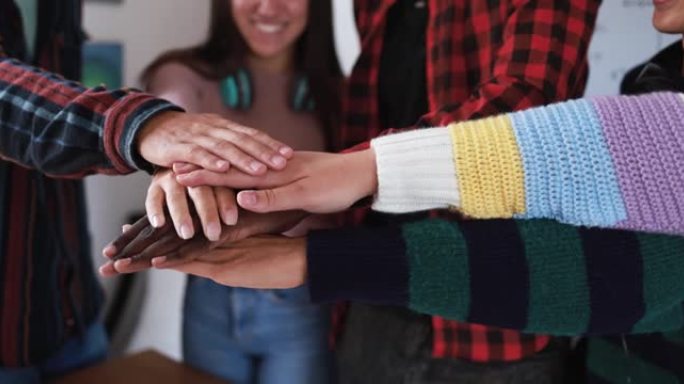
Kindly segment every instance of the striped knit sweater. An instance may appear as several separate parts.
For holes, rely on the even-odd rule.
[[[684,317],[681,310],[684,297],[684,238],[616,230],[574,227],[549,220],[473,220],[454,223],[441,220],[428,220],[391,228],[367,228],[313,233],[309,240],[309,277],[312,296],[317,300],[347,299],[408,306],[414,310],[474,322],[555,334],[626,335],[589,338],[587,364],[590,383],[684,383],[681,359],[684,355]],[[384,137],[372,142],[377,154],[380,189],[375,208],[395,212],[458,206],[470,215],[484,217],[547,217],[574,223],[681,233],[682,224],[670,213],[677,212],[680,180],[673,167],[677,155],[675,135],[681,124],[682,101],[677,94],[658,94],[636,98],[621,97],[569,102],[501,117]],[[657,190],[655,175],[667,175]],[[482,200],[476,193],[487,193]],[[606,212],[593,211],[607,207]]]
[[[644,96],[603,97],[566,102],[469,122],[451,124],[447,129],[437,128],[381,137],[371,142],[377,157],[379,189],[374,206],[376,210],[398,213],[428,209],[452,207],[473,218],[549,218],[575,225],[638,230],[671,234],[684,234],[684,133],[684,95],[672,93],[655,93]]]

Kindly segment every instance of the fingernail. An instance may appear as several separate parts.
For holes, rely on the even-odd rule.
[[[193,237],[194,234],[193,231],[188,225],[184,224],[180,226],[180,234],[183,239],[187,240]]]
[[[260,172],[264,170],[265,166],[258,162],[254,161],[250,163],[250,169],[254,171],[255,172]]]
[[[272,164],[273,164],[276,166],[281,167],[285,165],[286,163],[286,159],[281,156],[273,156],[271,159]]]
[[[216,162],[216,164],[217,168],[222,169],[223,169],[227,168],[229,164],[228,162],[223,160],[220,160]]]
[[[126,258],[124,259],[118,260],[115,262],[114,263],[114,267],[117,271],[128,266],[132,263],[132,259],[130,258]]]
[[[282,155],[287,157],[291,155],[293,153],[293,149],[289,147],[281,147],[279,150],[279,151]]]
[[[252,191],[243,191],[238,194],[238,198],[240,205],[245,206],[253,206],[257,203],[256,193]]]
[[[98,271],[101,276],[107,276],[106,267],[109,264],[105,264],[105,265],[99,267]]]
[[[224,210],[221,215],[222,217],[222,221],[227,225],[235,225],[237,222],[237,211],[228,209],[230,210]]]
[[[102,252],[103,257],[108,258],[109,258],[116,253],[116,249],[113,245],[109,245],[105,247]]]
[[[207,238],[211,241],[215,241],[219,240],[220,236],[221,228],[219,224],[217,223],[212,223],[207,226],[206,230],[206,234]]]
[[[159,268],[160,267],[167,261],[167,257],[165,256],[159,256],[161,257],[156,257],[151,260],[152,264],[155,268]]]
[[[153,227],[158,228],[160,227],[159,222],[160,221],[158,215],[153,215],[150,219],[150,221]]]

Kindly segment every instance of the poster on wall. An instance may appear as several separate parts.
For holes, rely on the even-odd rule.
[[[117,42],[87,42],[83,48],[83,62],[82,83],[88,87],[94,87],[103,85],[109,88],[118,88],[122,87],[123,69],[123,51],[122,44]]]

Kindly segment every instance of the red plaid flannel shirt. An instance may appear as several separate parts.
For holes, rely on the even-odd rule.
[[[580,97],[583,93],[588,73],[587,52],[601,0],[426,0],[429,11],[427,38],[427,80],[429,111],[421,120],[421,126],[435,126]],[[387,11],[397,0],[355,0],[355,13],[362,51],[349,80],[344,106],[343,125],[337,143],[340,148],[347,148],[377,136],[381,130],[378,102],[378,76]],[[516,331],[469,324],[433,317],[434,338],[432,354],[436,357],[451,357],[483,362],[517,360],[543,349],[549,342],[548,336],[522,334]]]

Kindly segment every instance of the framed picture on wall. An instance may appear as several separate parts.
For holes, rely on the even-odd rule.
[[[87,42],[83,48],[83,64],[82,83],[88,87],[94,87],[104,85],[109,88],[120,88],[123,84],[123,48],[121,43],[115,42]]]

